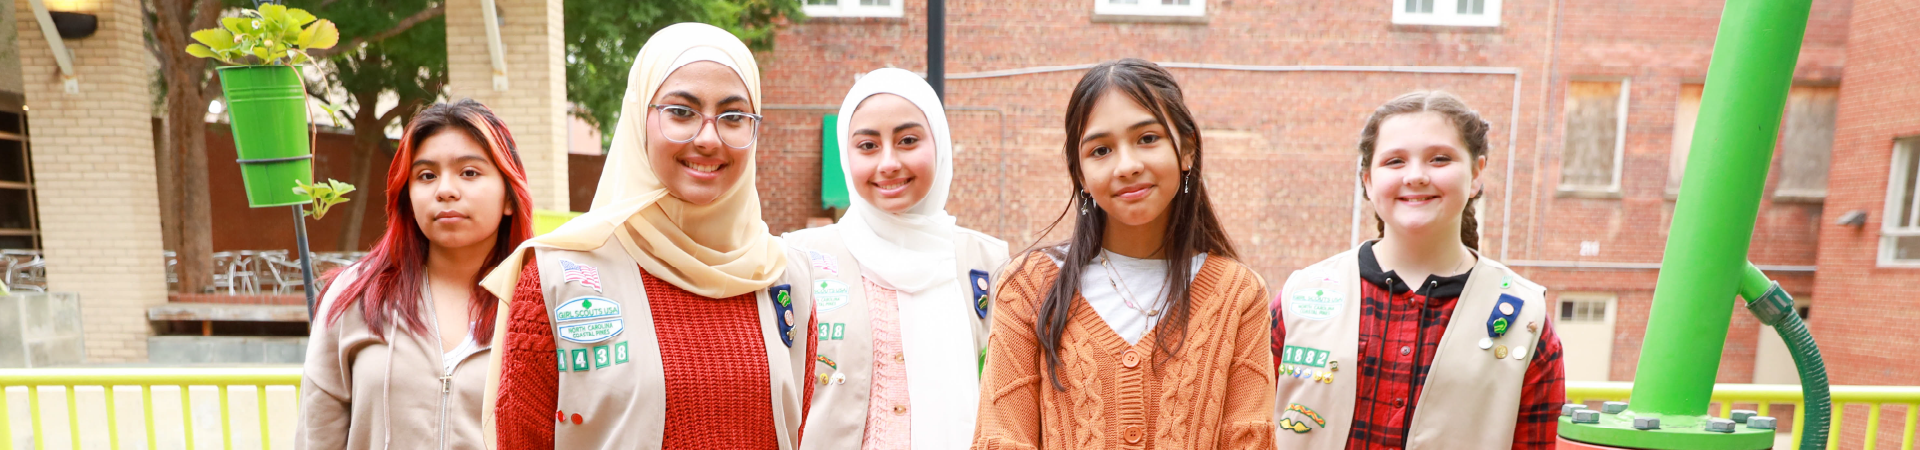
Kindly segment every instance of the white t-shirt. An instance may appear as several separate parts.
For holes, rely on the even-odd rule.
[[[1101,264],[1099,255],[1086,265],[1080,279],[1080,293],[1107,324],[1131,345],[1136,343],[1161,319],[1166,317],[1168,289],[1165,285],[1168,269],[1168,261],[1164,259],[1137,259],[1102,250],[1112,268],[1137,306],[1149,310],[1161,310],[1158,316],[1149,316],[1139,310],[1129,307],[1114,287],[1115,283],[1109,281],[1109,269]],[[1189,283],[1193,280],[1206,260],[1206,253],[1193,255]]]

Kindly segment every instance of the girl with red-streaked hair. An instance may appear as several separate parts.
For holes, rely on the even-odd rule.
[[[484,448],[479,418],[498,298],[476,284],[532,234],[531,197],[512,135],[490,109],[472,99],[433,105],[415,116],[403,135],[386,179],[387,231],[363,260],[335,273],[323,295],[320,320],[313,327],[303,373],[301,415],[296,449]]]

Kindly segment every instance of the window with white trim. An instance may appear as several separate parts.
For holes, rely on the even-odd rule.
[[[1882,221],[1881,242],[1878,259],[1880,266],[1920,267],[1920,196],[1916,196],[1916,182],[1920,180],[1920,137],[1909,137],[1896,140],[1893,155]]]
[[[1565,121],[1560,187],[1560,192],[1616,194],[1620,192],[1621,167],[1624,155],[1624,138],[1628,100],[1628,80],[1614,81],[1572,81],[1567,84],[1564,115]]]
[[[1205,0],[1095,0],[1095,15],[1134,16],[1205,16]]]
[[[1392,0],[1392,20],[1393,24],[1480,27],[1496,27],[1500,25],[1501,7],[1502,0]]]
[[[903,4],[905,0],[803,0],[803,12],[810,17],[902,17],[904,12]]]

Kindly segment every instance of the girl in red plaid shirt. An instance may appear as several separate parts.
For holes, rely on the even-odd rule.
[[[1405,94],[1375,109],[1361,133],[1359,174],[1365,195],[1378,217],[1380,238],[1291,274],[1273,305],[1272,349],[1277,370],[1276,415],[1278,447],[1293,449],[1547,449],[1554,445],[1558,406],[1565,401],[1560,343],[1548,318],[1544,289],[1479,253],[1473,201],[1484,193],[1483,174],[1487,164],[1489,124],[1454,95],[1435,91]]]

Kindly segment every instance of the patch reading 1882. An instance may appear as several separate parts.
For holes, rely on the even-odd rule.
[[[568,341],[578,343],[594,343],[606,340],[621,333],[624,327],[621,319],[615,319],[557,327],[558,336]]]

